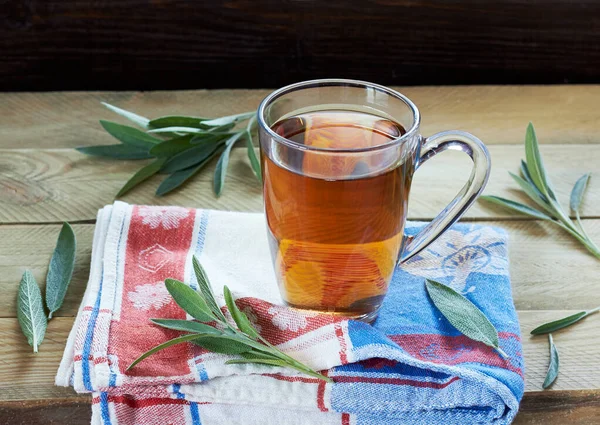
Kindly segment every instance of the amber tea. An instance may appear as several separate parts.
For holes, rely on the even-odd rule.
[[[317,152],[307,150],[300,153],[295,152],[295,171],[290,170],[262,153],[265,203],[271,246],[283,298],[291,306],[307,309],[324,310],[355,317],[363,316],[377,310],[385,295],[397,261],[403,238],[403,230],[413,167],[412,157],[391,160],[384,154],[372,155],[367,158],[360,155],[321,155]],[[347,151],[386,144],[406,133],[400,124],[389,119],[363,112],[328,110],[295,115],[283,119],[272,125],[272,130],[284,138],[307,147]],[[381,169],[382,161],[392,164]]]

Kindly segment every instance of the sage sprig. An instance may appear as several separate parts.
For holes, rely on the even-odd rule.
[[[498,333],[494,326],[479,308],[464,296],[448,286],[432,280],[426,279],[426,289],[433,303],[446,319],[459,331],[464,335],[473,340],[481,342],[493,348],[504,358],[508,358],[508,355],[500,348]]]
[[[25,270],[18,289],[17,308],[17,315],[20,326],[34,352],[38,353],[38,348],[44,338],[48,321],[52,318],[52,314],[58,310],[62,304],[72,277],[74,267],[76,251],[76,239],[72,228],[66,221],[62,227],[50,263],[46,280],[45,302],[49,312],[47,318],[44,308],[44,304],[39,286],[30,270]]]
[[[181,343],[190,342],[213,352],[232,355],[238,355],[242,358],[228,360],[225,364],[255,364],[293,368],[308,375],[329,382],[333,382],[329,377],[324,376],[279,350],[262,337],[248,318],[237,306],[228,286],[224,287],[225,302],[233,321],[228,320],[219,307],[214,296],[207,275],[197,259],[193,256],[193,267],[198,283],[199,291],[194,290],[184,283],[174,279],[166,279],[165,284],[167,289],[175,301],[183,310],[197,321],[169,319],[152,319],[153,323],[162,327],[187,333],[159,345],[144,353],[131,363],[127,370],[132,368],[151,355],[165,348]],[[213,323],[217,326],[208,325]]]
[[[540,208],[536,208],[496,196],[484,196],[480,198],[526,215],[553,223],[569,233],[587,248],[596,258],[600,259],[600,249],[590,238],[583,226],[580,216],[580,208],[590,176],[589,172],[581,177],[576,183],[571,193],[570,200],[570,207],[576,217],[576,223],[574,223],[562,207],[557,199],[555,192],[546,172],[533,125],[529,123],[526,133],[525,141],[526,161],[521,161],[521,176],[509,173],[514,180],[531,200]]]
[[[125,160],[154,159],[154,161],[138,170],[117,193],[116,197],[122,196],[140,184],[156,174],[168,174],[156,190],[156,196],[162,196],[181,186],[206,166],[214,157],[219,156],[214,177],[214,192],[218,197],[222,193],[231,150],[241,139],[246,141],[247,153],[254,175],[261,182],[260,164],[256,156],[252,140],[252,127],[256,112],[250,112],[211,119],[204,117],[182,116],[166,116],[150,119],[103,102],[107,108],[137,125],[141,129],[103,120],[99,122],[109,134],[118,140],[121,144],[81,147],[76,149],[84,154]],[[237,124],[249,120],[246,128],[236,129]]]
[[[550,360],[548,370],[544,381],[542,385],[543,389],[548,388],[556,379],[558,375],[559,371],[559,354],[557,349],[554,343],[552,335],[548,333],[550,356]]]

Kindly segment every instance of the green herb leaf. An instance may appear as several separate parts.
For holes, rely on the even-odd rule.
[[[548,388],[556,379],[558,375],[559,369],[559,354],[557,349],[553,341],[552,335],[548,334],[549,341],[550,347],[550,361],[546,377],[542,385],[544,389]]]
[[[46,280],[46,304],[49,310],[49,319],[52,318],[52,314],[60,308],[63,302],[69,284],[71,280],[74,267],[76,251],[76,239],[72,228],[69,224],[65,222],[60,231],[56,246],[51,259]]]
[[[552,207],[544,200],[545,198],[537,189],[534,185],[532,185],[521,177],[509,172],[510,176],[515,180],[526,194],[537,204],[543,208],[551,214],[552,214]]]
[[[224,295],[227,306],[231,315],[239,329],[241,331],[252,338],[256,339],[260,337],[259,333],[254,327],[244,312],[241,311],[237,306],[228,287],[224,285]]]
[[[575,314],[553,321],[543,324],[537,327],[531,331],[531,334],[536,335],[544,334],[556,331],[565,328],[574,324],[586,317],[599,311],[600,311],[600,306],[592,310],[579,312]]]
[[[139,363],[151,355],[166,348],[170,347],[174,345],[186,342],[191,342],[196,339],[202,336],[198,334],[190,334],[188,335],[184,335],[173,339],[159,345],[146,352],[140,356],[129,365],[126,371],[128,371],[134,367]]]
[[[253,172],[259,182],[262,183],[261,165],[256,155],[252,141],[252,138],[249,132],[246,138],[247,152]]]
[[[217,149],[204,161],[193,167],[178,171],[174,173],[165,179],[159,186],[156,192],[156,196],[162,196],[166,194],[179,187],[208,164],[211,159],[220,151]]]
[[[256,115],[256,111],[255,111],[223,117],[215,119],[203,121],[202,124],[206,126],[222,126],[231,124],[235,124],[242,121],[246,120]]]
[[[218,161],[215,169],[214,180],[214,191],[217,197],[221,195],[223,188],[225,180],[229,158],[231,150],[235,143],[245,132],[239,132],[234,135],[228,139],[225,143],[225,148]]]
[[[237,133],[227,132],[218,132],[209,132],[198,134],[193,135],[191,142],[192,146],[193,145],[212,143],[218,141],[223,141]]]
[[[190,134],[185,135],[177,137],[167,140],[155,145],[151,148],[149,152],[153,155],[157,157],[171,157],[184,151],[192,147],[191,140],[195,135]]]
[[[135,128],[100,119],[101,124],[106,131],[114,137],[123,143],[129,145],[142,149],[149,149],[156,144],[157,144],[163,141],[152,136]]]
[[[480,199],[494,203],[513,210],[532,217],[545,220],[552,220],[551,217],[535,209],[523,204],[503,198],[495,196],[481,196]]]
[[[547,202],[547,200],[543,194],[537,188],[528,170],[527,165],[525,161],[521,160],[521,168],[520,166],[522,176],[535,190],[540,198]]]
[[[153,129],[158,129],[172,127],[183,127],[196,129],[201,128],[200,122],[209,119],[202,117],[180,116],[164,116],[149,121],[149,127]]]
[[[497,330],[477,306],[470,301],[465,297],[451,288],[438,282],[426,279],[426,289],[433,303],[448,321],[458,330],[464,335],[476,341],[478,341],[496,349],[504,358],[508,356],[500,349]]]
[[[276,366],[285,368],[290,366],[285,361],[278,359],[256,358],[246,358],[242,359],[234,359],[226,361],[225,364],[258,364],[263,365]]]
[[[578,179],[572,190],[570,197],[570,207],[573,212],[578,212],[589,180],[591,175],[589,172]]]
[[[164,328],[186,332],[196,333],[213,334],[220,335],[222,332],[213,327],[206,324],[188,320],[166,319],[149,319],[154,323]]]
[[[163,166],[163,172],[172,173],[192,167],[204,161],[208,158],[217,150],[220,144],[204,144],[195,146],[171,157]]]
[[[126,110],[117,107],[109,104],[105,102],[101,102],[103,105],[112,111],[128,119],[144,129],[148,128],[150,120],[149,119]]]
[[[243,358],[252,360],[255,359],[276,360],[281,360],[280,358],[275,355],[268,352],[259,351],[254,349],[252,349],[248,351],[240,354]]]
[[[125,184],[120,190],[117,194],[116,197],[122,196],[135,187],[152,176],[160,171],[162,167],[166,160],[166,158],[160,158],[147,165],[136,172]]]
[[[528,170],[533,181],[538,190],[544,194],[549,194],[546,174],[539,148],[537,137],[532,123],[529,123],[526,132],[525,143],[527,170]]]
[[[193,268],[195,273],[200,291],[204,298],[207,304],[215,316],[224,322],[227,322],[226,318],[219,307],[217,303],[213,292],[207,275],[204,269],[201,265],[196,256],[193,256],[192,259]]]
[[[75,148],[76,150],[84,154],[94,156],[98,156],[117,159],[130,160],[145,159],[152,158],[152,156],[147,149],[141,149],[130,145],[118,144],[112,145],[102,145],[82,147]]]
[[[202,322],[210,322],[216,320],[205,301],[198,292],[191,288],[183,282],[173,279],[166,279],[165,284],[168,291],[181,308],[194,318]]]
[[[44,311],[41,293],[38,285],[30,270],[26,270],[23,275],[18,289],[17,310],[18,320],[23,333],[27,338],[29,345],[33,347],[33,352],[38,352],[38,348],[44,338],[47,326],[47,320]]]
[[[225,354],[240,354],[248,351],[252,349],[243,342],[231,337],[223,335],[203,336],[193,341],[193,343],[210,351],[213,352]]]

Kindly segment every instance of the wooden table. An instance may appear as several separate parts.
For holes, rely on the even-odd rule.
[[[99,126],[97,119],[121,119],[99,105],[102,100],[147,116],[177,114],[218,116],[255,109],[268,90],[222,90],[212,91],[146,92],[0,93],[0,424],[90,424],[90,398],[53,385],[54,375],[87,280],[96,210],[113,201],[114,194],[141,163],[134,161],[114,161],[87,157],[74,151],[72,147],[114,142]],[[514,297],[521,321],[526,369],[526,391],[517,424],[598,424],[600,419],[600,316],[591,317],[571,329],[554,334],[561,356],[561,374],[551,390],[541,391],[549,357],[546,337],[529,337],[529,330],[541,322],[600,305],[600,263],[564,232],[551,225],[478,202],[463,219],[503,226],[510,234],[510,258]],[[472,131],[488,144],[494,165],[487,193],[522,199],[506,171],[516,171],[520,160],[524,156],[523,141],[527,121],[534,121],[546,163],[560,199],[566,201],[573,183],[585,172],[594,171],[583,209],[583,221],[591,237],[600,243],[600,106],[600,86],[489,86],[481,87],[424,87],[399,89],[413,99],[422,111],[424,135],[448,128]],[[47,267],[62,220],[72,223],[79,241],[75,274],[63,307],[51,322],[39,353],[34,355],[20,332],[15,309],[17,287],[24,269],[30,268],[39,282],[44,282]],[[262,210],[261,192],[247,165],[243,148],[233,153],[224,194],[218,200],[212,193],[212,170],[204,171],[182,190],[160,199],[152,195],[158,180],[153,180],[124,198],[126,202],[248,211]],[[411,219],[431,219],[448,202],[469,174],[468,158],[449,152],[416,172],[409,212]]]

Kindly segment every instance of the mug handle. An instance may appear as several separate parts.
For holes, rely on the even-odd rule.
[[[406,238],[400,258],[400,263],[405,262],[424,249],[435,240],[460,218],[479,196],[485,187],[488,180],[491,167],[491,162],[488,150],[478,138],[468,133],[460,131],[444,131],[433,135],[425,139],[422,145],[419,158],[416,164],[415,171],[423,164],[437,154],[449,149],[465,152],[473,161],[473,167],[469,179],[455,198],[426,226],[417,235]]]

